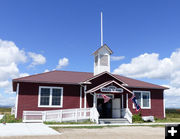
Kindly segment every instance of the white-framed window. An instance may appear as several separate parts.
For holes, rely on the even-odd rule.
[[[39,88],[38,103],[38,107],[62,107],[63,101],[63,88],[61,87],[54,87],[40,86]]]
[[[150,91],[133,91],[133,92],[136,97],[138,105],[140,105],[141,109],[151,109],[151,95]],[[135,108],[134,103],[133,105],[134,110]]]

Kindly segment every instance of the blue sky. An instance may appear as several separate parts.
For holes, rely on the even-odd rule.
[[[5,46],[18,49],[12,58],[17,60],[6,61],[6,69],[12,62],[17,70],[8,72],[4,71],[3,64],[0,64],[0,105],[7,104],[13,104],[15,94],[9,91],[10,82],[13,77],[18,77],[24,74],[29,75],[55,69],[75,71],[80,71],[93,72],[93,56],[91,55],[100,45],[100,12],[103,11],[104,25],[104,41],[114,52],[113,56],[125,56],[120,60],[111,60],[111,71],[115,73],[127,76],[162,85],[166,85],[173,88],[166,94],[167,107],[180,107],[180,85],[173,83],[180,81],[180,66],[180,61],[177,60],[180,55],[179,49],[180,45],[180,1],[176,0],[135,0],[128,0],[124,1],[120,0],[75,0],[77,1],[69,0],[25,0],[0,0],[0,48],[3,47],[3,53],[7,53]],[[1,57],[3,62],[6,55]],[[13,46],[8,42],[14,42]],[[60,65],[57,69],[58,61]],[[176,92],[174,96],[173,90]]]

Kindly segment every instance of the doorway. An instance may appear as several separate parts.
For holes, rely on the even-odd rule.
[[[102,118],[112,118],[112,100],[111,98],[108,102],[104,103],[104,99],[97,99],[97,109],[99,113],[101,119]]]

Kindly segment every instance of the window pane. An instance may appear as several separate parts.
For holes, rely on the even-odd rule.
[[[40,99],[40,105],[49,105],[50,91],[50,89],[48,88],[41,88]]]
[[[134,95],[136,96],[137,102],[138,105],[141,106],[141,93],[139,92],[135,92]]]
[[[103,66],[108,66],[108,56],[106,55],[100,55],[100,65]]]
[[[149,107],[149,100],[150,102],[149,98],[150,100],[149,94],[150,93],[143,92],[143,107]]]
[[[61,89],[53,89],[52,96],[52,105],[60,105],[61,103]]]

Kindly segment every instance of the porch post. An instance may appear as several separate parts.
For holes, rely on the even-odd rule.
[[[126,108],[128,108],[128,92],[126,95]]]
[[[84,117],[86,117],[86,107],[87,103],[86,94],[86,84],[84,87],[84,110],[85,108],[84,113]]]
[[[96,93],[94,93],[93,98],[93,106],[95,109],[96,105]]]
[[[87,100],[86,97],[86,86],[84,86],[84,108],[86,109]]]
[[[123,103],[124,105],[123,100],[123,93],[121,97],[122,99],[121,103],[122,102],[121,108],[122,106],[122,110],[124,107]]]

